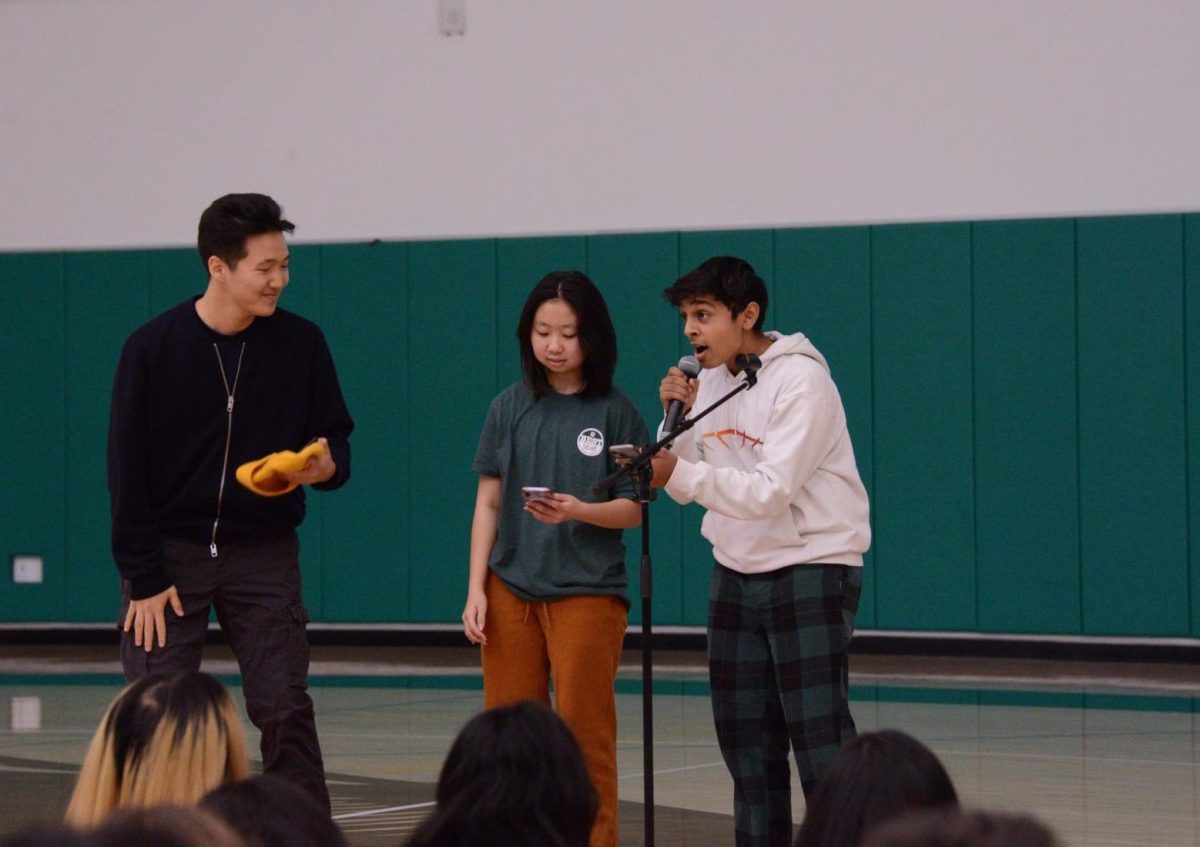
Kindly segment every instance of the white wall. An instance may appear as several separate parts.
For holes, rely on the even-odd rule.
[[[437,0],[194,0],[0,0],[0,249],[190,244],[199,212],[213,197],[234,189],[274,194],[298,225],[298,241],[739,227],[1193,210],[1200,207],[1200,4],[1190,0],[778,0],[466,0],[466,37],[448,39],[437,32]]]

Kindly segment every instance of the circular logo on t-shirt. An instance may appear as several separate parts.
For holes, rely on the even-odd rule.
[[[577,446],[580,452],[586,456],[593,457],[600,455],[604,448],[604,436],[598,429],[592,428],[585,428],[577,437]]]

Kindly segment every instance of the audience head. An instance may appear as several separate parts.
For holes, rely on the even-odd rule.
[[[1032,816],[980,811],[967,813],[954,810],[913,813],[885,823],[869,832],[861,843],[863,847],[1061,847],[1060,842],[1048,827]]]
[[[232,830],[210,813],[188,806],[159,805],[150,807],[121,809],[113,813],[97,828],[87,835],[87,847],[127,847],[131,845],[151,845],[155,847],[247,847],[244,841]]]
[[[436,792],[437,806],[408,843],[409,847],[442,847],[469,843],[475,847],[504,847],[535,844],[550,847],[586,847],[598,804],[580,749],[569,729],[550,709],[531,701],[484,711],[466,724],[451,747],[442,769]]]
[[[200,808],[212,813],[240,835],[248,847],[346,847],[346,839],[338,827],[318,805],[311,795],[290,781],[277,776],[267,774],[219,786],[200,802]]]
[[[136,681],[121,692],[107,710],[91,742],[66,813],[67,823],[82,827],[94,827],[115,809],[163,804],[194,805],[207,793],[224,782],[244,779],[249,771],[243,727],[228,691],[216,678],[201,672],[184,672],[167,675],[152,674]]]
[[[958,798],[947,772],[931,750],[911,736],[894,729],[861,734],[843,745],[819,779],[808,802],[806,814],[796,841],[796,847],[816,847],[820,845],[857,845],[863,834],[873,826],[915,809],[958,808]]]

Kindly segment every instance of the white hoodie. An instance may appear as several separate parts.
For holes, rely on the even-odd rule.
[[[712,544],[717,562],[741,573],[761,573],[796,564],[821,563],[860,566],[871,539],[867,496],[857,470],[841,400],[824,358],[802,333],[785,336],[768,331],[773,342],[763,355],[756,386],[739,394],[707,416],[675,442],[673,450],[680,458],[665,490],[678,503],[698,502],[707,509],[701,532]],[[693,414],[702,411],[744,380],[723,365],[702,371]]]

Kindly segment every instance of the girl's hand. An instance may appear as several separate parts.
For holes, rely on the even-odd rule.
[[[552,499],[532,499],[527,501],[524,508],[532,517],[546,524],[558,524],[568,520],[579,519],[582,508],[585,504],[577,498],[569,494],[555,493]]]
[[[469,641],[475,644],[486,644],[487,639],[484,631],[486,619],[487,607],[486,595],[481,591],[470,591],[467,600],[462,616],[464,632]]]

